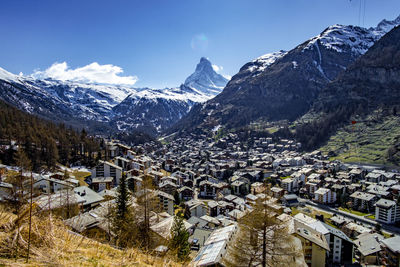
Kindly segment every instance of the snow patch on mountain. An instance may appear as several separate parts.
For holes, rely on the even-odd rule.
[[[266,54],[255,59],[245,65],[241,70],[242,71],[247,71],[251,73],[253,77],[258,75],[262,72],[269,66],[279,59],[286,55],[288,53],[285,51],[281,50],[276,52]]]
[[[348,26],[336,24],[329,27],[317,36],[310,39],[310,40],[303,50],[312,49],[318,43],[325,47],[327,49],[331,49],[340,53],[350,50],[358,56],[364,54],[373,44],[394,27],[400,24],[400,16],[392,21],[384,20],[377,25],[377,27],[366,28],[348,25]]]
[[[6,81],[19,83],[20,82],[19,80],[21,77],[17,75],[11,73],[7,71],[0,67],[0,80],[4,80]]]

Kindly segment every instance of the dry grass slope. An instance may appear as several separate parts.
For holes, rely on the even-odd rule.
[[[108,266],[182,266],[166,257],[156,257],[139,251],[134,249],[120,250],[74,233],[68,230],[64,224],[58,219],[53,216],[49,216],[33,217],[31,241],[31,256],[28,264],[25,258],[27,250],[28,230],[28,224],[26,216],[21,221],[19,230],[20,234],[18,239],[18,229],[15,215],[0,208],[0,266]]]

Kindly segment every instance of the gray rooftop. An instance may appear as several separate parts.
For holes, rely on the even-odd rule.
[[[397,236],[383,240],[382,241],[383,244],[387,247],[393,252],[398,253],[400,253],[400,236]]]
[[[387,209],[388,208],[389,208],[396,205],[396,202],[391,200],[385,199],[384,200],[383,198],[378,201],[377,201],[375,205],[378,207]]]

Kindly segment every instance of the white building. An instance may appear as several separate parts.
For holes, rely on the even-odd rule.
[[[320,188],[314,192],[314,201],[324,204],[331,204],[335,202],[336,202],[336,193],[327,188]]]
[[[92,179],[98,177],[113,177],[114,179],[114,186],[118,185],[121,177],[122,177],[122,168],[112,163],[105,161],[99,161],[99,164],[95,167],[91,169],[91,177]]]
[[[285,178],[287,179],[283,179],[281,183],[282,188],[286,191],[290,193],[293,192],[294,192],[295,187],[297,187],[297,184],[296,179],[290,178]]]
[[[396,223],[394,222],[400,221],[400,207],[395,201],[384,199],[380,199],[380,200],[376,202],[375,206],[376,206],[375,212],[375,216],[376,220],[384,223],[391,224]]]
[[[223,258],[227,251],[227,247],[228,243],[232,238],[237,229],[237,225],[229,225],[231,226],[224,227],[214,231],[209,237],[204,244],[204,245],[195,258],[192,262],[192,266],[220,266],[222,258]]]
[[[69,182],[53,178],[46,177],[42,177],[40,178],[34,182],[33,187],[42,191],[46,193],[52,193],[57,192],[61,190],[68,189],[72,189],[74,186],[70,183]]]
[[[171,195],[162,191],[157,190],[156,193],[159,200],[160,207],[170,215],[173,216],[174,214],[174,197]]]

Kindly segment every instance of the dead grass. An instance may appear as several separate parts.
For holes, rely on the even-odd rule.
[[[155,257],[149,254],[145,254],[135,249],[120,250],[74,233],[68,230],[62,221],[53,216],[33,216],[31,240],[31,256],[28,264],[26,260],[28,233],[28,227],[27,218],[22,219],[19,230],[20,234],[18,236],[18,228],[15,222],[17,216],[0,208],[0,266],[104,266],[182,266],[167,257]]]
[[[73,174],[78,181],[79,179],[79,185],[82,186],[88,186],[88,185],[84,180],[84,178],[91,174],[90,172],[80,171],[75,171],[71,174]]]

